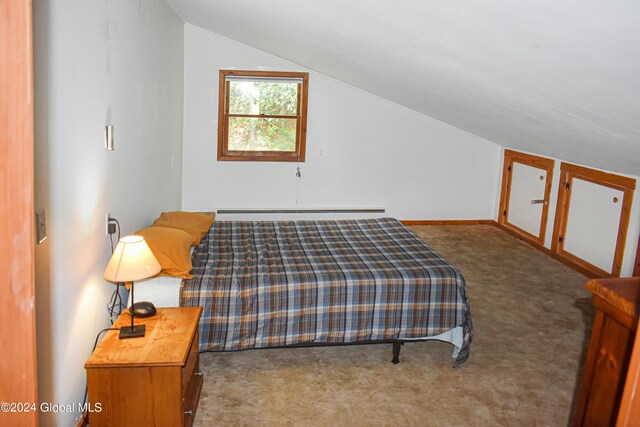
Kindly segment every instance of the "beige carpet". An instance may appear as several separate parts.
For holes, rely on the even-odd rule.
[[[408,343],[402,347],[399,365],[391,365],[391,344],[313,348],[252,350],[234,353],[201,353],[201,367],[204,374],[204,386],[195,422],[196,426],[284,425],[289,426],[535,426],[564,426],[569,422],[579,372],[594,314],[589,293],[582,287],[585,277],[491,225],[412,227],[428,244],[460,270],[466,278],[475,335],[469,360],[458,368],[451,368],[451,344],[437,342]]]

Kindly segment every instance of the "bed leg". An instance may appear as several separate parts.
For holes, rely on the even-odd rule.
[[[393,364],[397,364],[401,361],[399,361],[399,357],[401,346],[403,343],[400,341],[397,341],[393,342],[393,357],[392,362]]]

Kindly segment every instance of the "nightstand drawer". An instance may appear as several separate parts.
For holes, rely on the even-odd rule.
[[[203,381],[199,366],[199,344],[198,333],[197,330],[191,344],[187,361],[182,369],[182,394],[183,416],[183,426],[188,427],[192,426],[195,416],[197,405],[202,387]]]
[[[202,374],[198,372],[191,377],[191,380],[184,399],[183,400],[183,425],[186,427],[191,427],[193,423],[203,383],[203,378]]]
[[[199,370],[198,336],[197,331],[190,347],[189,353],[187,361],[182,369],[182,395],[183,399],[185,398],[190,384],[195,373],[200,371]]]

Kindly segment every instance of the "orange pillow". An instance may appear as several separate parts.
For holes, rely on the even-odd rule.
[[[160,274],[165,276],[190,279],[191,278],[192,262],[190,252],[190,247],[194,241],[193,236],[181,230],[172,228],[156,227],[149,227],[138,231],[134,234],[143,236],[161,266],[162,270]]]
[[[176,211],[174,212],[163,212],[159,218],[155,220],[151,227],[162,227],[183,230],[194,237],[194,245],[198,245],[202,239],[209,231],[215,219],[213,213],[201,213]]]

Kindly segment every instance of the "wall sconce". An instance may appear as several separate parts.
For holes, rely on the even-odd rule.
[[[113,151],[115,149],[114,144],[114,125],[110,124],[105,126],[105,149],[109,151]]]

